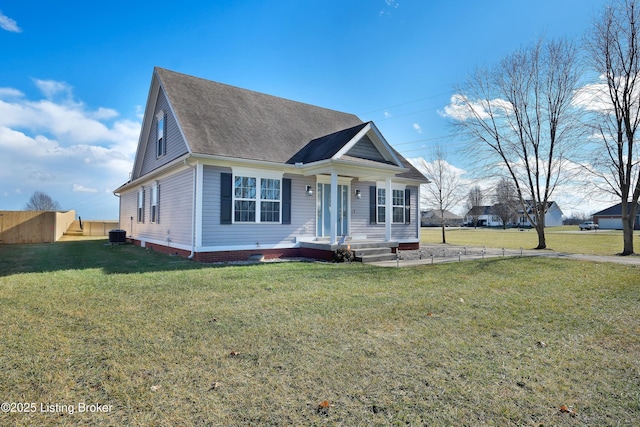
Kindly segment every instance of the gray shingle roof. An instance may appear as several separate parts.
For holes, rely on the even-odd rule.
[[[332,157],[366,125],[355,115],[328,109],[215,82],[157,67],[155,71],[171,105],[192,153],[280,163],[288,163],[316,161]],[[406,160],[394,150],[401,162],[408,171],[397,176],[426,182],[425,177]]]
[[[357,116],[289,100],[211,81],[156,67],[156,72],[168,97],[192,152],[198,154],[204,154],[285,163],[311,140],[363,123]]]

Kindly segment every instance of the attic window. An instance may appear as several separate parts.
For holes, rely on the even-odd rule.
[[[157,157],[165,156],[166,152],[165,123],[165,114],[161,111],[156,117],[156,151]]]

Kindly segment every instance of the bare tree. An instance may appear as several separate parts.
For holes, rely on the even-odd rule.
[[[506,57],[491,71],[478,69],[458,91],[445,111],[454,118],[461,131],[466,134],[479,161],[495,175],[506,176],[513,182],[523,211],[536,229],[538,237],[537,249],[546,249],[545,226],[545,216],[549,201],[561,175],[571,143],[575,142],[575,134],[579,129],[571,101],[580,76],[577,65],[577,50],[572,43],[565,41],[556,41],[545,43],[541,40]]]
[[[496,186],[495,190],[493,212],[496,216],[500,217],[504,229],[506,229],[507,224],[512,223],[516,217],[517,219],[519,202],[517,192],[512,182],[508,179],[502,178]]]
[[[606,183],[608,190],[620,198],[622,211],[623,239],[623,250],[621,255],[629,255],[634,253],[633,242],[633,233],[640,192],[640,166],[639,151],[635,139],[640,122],[640,2],[633,0],[623,0],[606,7],[602,14],[594,23],[592,30],[586,40],[586,44],[591,67],[600,75],[603,82],[589,86],[591,92],[585,103],[597,117],[594,134],[598,136],[601,144],[589,168],[598,178]]]
[[[482,206],[483,202],[483,194],[481,188],[476,184],[469,192],[466,203],[469,215],[475,227],[477,227],[478,220],[481,213],[480,209],[474,209],[474,208]]]
[[[43,192],[35,191],[25,206],[24,210],[41,211],[53,211],[60,210],[60,206],[58,202],[53,200],[50,196]]]
[[[430,163],[421,158],[416,166],[420,169],[431,182],[423,187],[423,204],[435,209],[438,213],[442,230],[442,243],[446,243],[445,227],[446,223],[445,217],[446,211],[450,209],[464,199],[464,194],[462,190],[463,184],[459,171],[450,164],[447,161],[441,147],[437,146],[434,150]]]

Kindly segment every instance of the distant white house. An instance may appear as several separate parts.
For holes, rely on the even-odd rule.
[[[556,202],[552,201],[547,203],[547,208],[545,216],[545,227],[550,227],[559,226],[563,225],[563,214],[560,208]],[[518,211],[520,214],[519,225],[523,227],[531,227],[534,225],[528,219],[526,215],[523,210]],[[526,201],[527,209],[528,213],[532,216],[533,202],[531,201]]]
[[[476,226],[501,227],[503,226],[501,217],[495,212],[494,206],[475,206],[467,212],[464,218],[464,222],[468,224]]]
[[[473,225],[493,227],[502,227],[503,223],[499,211],[496,207],[497,205],[491,206],[476,206],[469,210],[465,216],[465,223]],[[547,211],[545,215],[545,227],[561,226],[563,223],[563,214],[557,203],[552,201],[548,203]],[[521,208],[518,213],[517,225],[523,227],[530,227],[532,226],[523,210]],[[531,201],[526,202],[528,213],[531,214],[533,205]]]

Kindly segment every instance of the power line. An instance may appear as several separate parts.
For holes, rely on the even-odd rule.
[[[387,110],[414,103],[434,98],[445,95],[451,94],[453,91],[444,92],[437,94],[431,95],[421,98],[401,103],[386,107],[381,108],[358,114],[356,115],[361,116]]]

